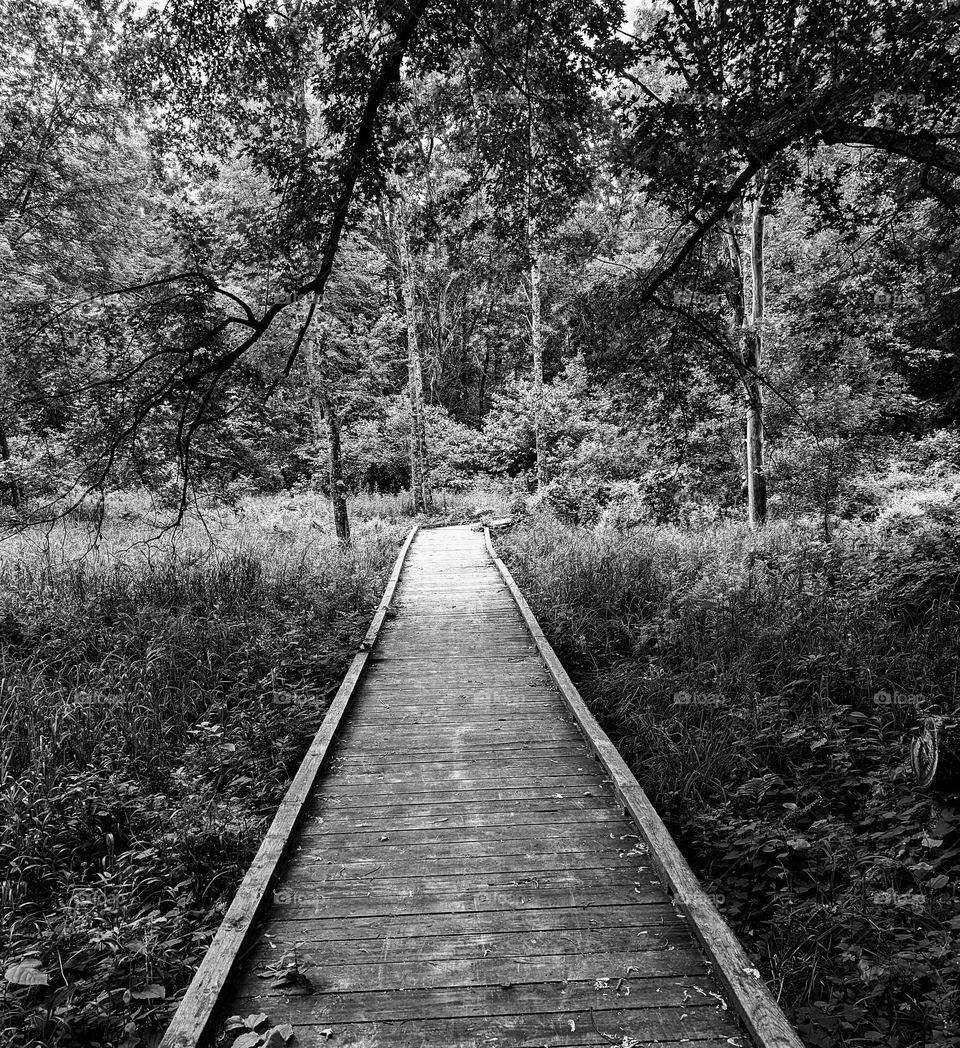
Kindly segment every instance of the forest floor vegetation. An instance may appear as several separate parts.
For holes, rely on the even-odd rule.
[[[0,970],[19,969],[0,994],[0,1041],[5,1047],[130,1048],[156,1043],[172,1012],[172,1000],[191,978],[366,630],[410,521],[389,520],[372,498],[356,507],[353,547],[338,546],[327,525],[329,511],[305,498],[261,498],[159,537],[140,502],[123,497],[113,501],[99,530],[76,519],[6,540],[0,551]]]
[[[876,1045],[898,1048],[960,1044],[960,800],[917,790],[908,769],[909,740],[924,715],[956,716],[960,642],[960,541],[956,505],[929,504],[920,515],[841,525],[830,543],[822,539],[818,522],[781,522],[753,534],[742,524],[720,524],[697,529],[576,527],[545,514],[498,538],[497,545],[581,691],[664,817],[701,879],[754,958],[810,1048]]]

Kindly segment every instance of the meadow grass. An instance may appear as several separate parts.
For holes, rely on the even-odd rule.
[[[374,511],[355,519],[353,548],[335,543],[320,499],[250,499],[234,511],[217,511],[161,536],[143,506],[117,499],[98,532],[76,520],[21,534],[0,546],[0,956],[3,968],[25,963],[42,984],[31,988],[6,983],[0,1006],[0,1044],[125,1047],[152,1043],[171,1015],[171,999],[191,977],[369,622],[409,522],[397,523]]]
[[[892,526],[846,525],[831,543],[822,542],[816,524],[785,521],[755,534],[737,524],[691,530],[637,527],[628,532],[575,528],[541,516],[496,542],[587,700],[666,819],[682,848],[774,987],[809,1046],[960,1044],[960,910],[957,903],[960,811],[951,797],[915,790],[906,765],[910,733],[925,714],[958,714],[960,540],[947,517]]]

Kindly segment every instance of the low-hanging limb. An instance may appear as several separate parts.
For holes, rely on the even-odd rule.
[[[141,398],[130,422],[100,458],[106,469],[94,470],[100,479],[91,484],[75,483],[70,490],[81,492],[64,507],[57,508],[56,516],[62,516],[77,508],[107,475],[121,446],[179,381],[186,393],[178,421],[175,442],[183,483],[178,517],[182,517],[186,507],[190,449],[194,435],[203,422],[215,391],[228,372],[260,342],[290,303],[310,298],[311,306],[282,368],[282,377],[289,374],[301,351],[305,336],[331,274],[361,171],[373,149],[379,111],[390,87],[399,81],[402,62],[429,6],[429,0],[413,0],[397,23],[385,54],[372,79],[351,140],[343,151],[344,161],[331,217],[319,256],[319,268],[315,274],[295,288],[285,300],[271,304],[259,313],[238,295],[221,287],[209,274],[191,271],[112,290],[92,298],[138,293],[156,286],[198,279],[214,292],[238,305],[241,313],[227,316],[185,349],[173,351],[182,359]],[[191,370],[196,353],[219,335],[235,330],[243,333],[237,343]],[[81,304],[75,302],[48,321],[30,337],[38,337],[47,327]],[[138,373],[142,364],[127,373]],[[114,380],[106,379],[99,384],[109,384]],[[60,397],[77,392],[55,394]]]

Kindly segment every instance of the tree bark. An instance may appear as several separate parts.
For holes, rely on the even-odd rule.
[[[3,485],[6,490],[11,504],[15,509],[19,508],[21,503],[19,487],[10,470],[11,453],[5,428],[0,424],[0,458],[3,464]]]
[[[765,470],[765,447],[763,389],[758,373],[761,365],[765,298],[763,189],[761,185],[752,203],[750,219],[750,247],[752,282],[750,323],[744,339],[744,360],[747,388],[747,457],[748,517],[752,527],[762,526],[767,520],[767,494]]]
[[[749,232],[751,287],[750,305],[748,311],[744,263],[737,231],[733,225],[733,212],[729,217],[730,226],[724,230],[729,262],[733,277],[728,295],[733,314],[733,327],[738,339],[740,356],[738,368],[746,399],[745,467],[748,519],[752,528],[764,524],[767,516],[766,482],[764,468],[764,430],[762,385],[758,376],[761,359],[765,296],[764,273],[762,193],[758,193],[749,210]]]
[[[315,424],[320,416],[325,421],[328,470],[328,484],[333,514],[335,534],[339,542],[350,546],[351,537],[343,469],[340,424],[330,387],[324,348],[318,352],[316,335],[308,336],[308,356],[309,378],[314,401],[313,411],[318,444],[320,439],[319,427]],[[302,145],[305,151],[310,143],[310,120],[307,102],[307,83],[305,77],[301,76],[294,83],[299,109]],[[300,7],[299,3],[290,9],[292,27],[298,24]]]
[[[537,491],[542,490],[546,483],[545,454],[543,435],[543,355],[540,287],[541,277],[541,261],[535,235],[535,229],[531,228],[530,249],[531,340],[533,380],[533,419],[535,446],[536,476]]]
[[[351,536],[346,495],[346,485],[343,478],[343,471],[340,426],[339,418],[324,383],[322,406],[327,425],[328,457],[328,470],[330,491],[336,535],[339,541],[346,545],[351,545]]]
[[[432,505],[426,432],[422,366],[416,305],[416,295],[406,219],[403,201],[399,198],[391,203],[393,214],[407,334],[408,364],[408,388],[411,418],[410,457],[411,465],[411,490],[415,512],[428,512]]]
[[[530,284],[530,319],[533,393],[532,418],[534,432],[536,488],[539,493],[546,484],[543,432],[543,361],[541,295],[541,260],[534,209],[534,163],[535,141],[534,118],[532,106],[528,103],[527,122],[527,177],[526,198],[527,220],[527,245],[530,258],[529,280]]]
[[[340,421],[324,368],[323,349],[319,351],[314,337],[309,340],[309,352],[308,357],[313,406],[314,428],[318,444],[325,438],[327,449],[328,483],[336,537],[342,544],[351,545],[351,536],[343,468]]]
[[[489,341],[485,341],[485,346],[481,371],[478,387],[477,404],[477,424],[478,428],[482,426],[483,421],[485,389],[490,357],[490,350]]]

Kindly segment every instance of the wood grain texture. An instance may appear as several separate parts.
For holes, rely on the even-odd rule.
[[[406,550],[403,571],[353,697],[328,740],[321,775],[314,771],[287,834],[289,843],[252,930],[222,938],[217,966],[232,973],[216,1015],[265,1012],[273,1023],[294,1026],[294,1048],[352,1046],[367,1048],[522,1048],[641,1043],[746,1046],[744,1030],[722,1001],[722,988],[686,914],[675,906],[659,875],[663,863],[624,812],[623,778],[584,737],[581,718],[571,707],[480,531],[463,526],[419,531]],[[205,1048],[218,1024],[207,1021],[192,1041],[167,1035],[162,1048]]]
[[[485,539],[490,555],[511,592],[546,665],[578,724],[614,783],[618,794],[640,830],[660,879],[688,919],[691,928],[712,962],[729,1002],[737,1012],[757,1048],[804,1048],[801,1041],[727,924],[702,888],[646,794],[610,740],[590,712],[546,637],[507,568],[494,551],[489,530],[485,528]]]

